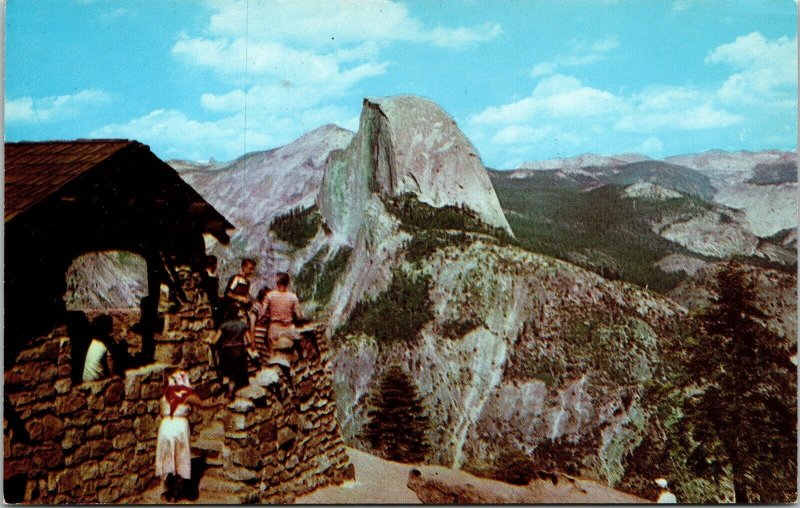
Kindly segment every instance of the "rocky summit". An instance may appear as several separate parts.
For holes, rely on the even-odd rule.
[[[358,133],[346,150],[334,153],[329,161],[322,189],[317,200],[319,208],[333,230],[343,235],[352,243],[360,224],[359,218],[374,195],[392,197],[410,194],[421,202],[437,208],[448,205],[463,206],[473,211],[487,225],[504,229],[508,234],[512,234],[477,151],[456,125],[454,120],[434,103],[424,98],[412,96],[400,96],[387,98],[368,98],[364,100]]]

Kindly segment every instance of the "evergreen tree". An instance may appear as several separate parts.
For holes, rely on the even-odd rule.
[[[767,327],[764,314],[755,304],[754,282],[748,278],[741,265],[731,260],[717,275],[717,297],[700,318],[700,337],[690,349],[689,368],[702,392],[690,398],[685,409],[687,421],[692,429],[692,438],[700,443],[689,463],[699,475],[721,476],[729,467],[737,502],[793,502],[796,497],[797,372],[789,357],[795,352],[778,336]]]
[[[370,420],[366,427],[366,436],[372,446],[382,457],[396,461],[418,463],[423,462],[430,446],[424,436],[430,423],[415,386],[403,369],[395,364],[386,371],[379,385],[377,395],[373,397],[372,409],[368,413]]]

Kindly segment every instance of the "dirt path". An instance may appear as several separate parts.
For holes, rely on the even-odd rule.
[[[355,468],[356,479],[341,486],[323,488],[296,500],[296,504],[421,504],[420,495],[426,503],[442,502],[447,503],[520,503],[531,504],[554,503],[583,504],[613,504],[648,503],[648,500],[618,491],[593,481],[578,479],[571,481],[563,475],[555,485],[549,480],[536,480],[527,486],[522,487],[477,477],[463,471],[450,469],[439,466],[416,466],[388,461],[351,448],[346,449]],[[410,473],[413,468],[421,472],[413,481],[414,490],[408,487]]]

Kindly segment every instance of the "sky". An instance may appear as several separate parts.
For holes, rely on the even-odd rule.
[[[230,160],[248,152],[279,147],[320,126],[331,123],[356,131],[363,97],[408,94],[426,96],[451,114],[490,168],[514,168],[524,162],[590,153],[607,154],[638,152],[655,158],[714,149],[734,150],[797,149],[797,2],[793,0],[420,0],[404,2],[378,0],[6,0],[5,139],[9,141],[88,138],[132,138],[148,144],[161,159]]]

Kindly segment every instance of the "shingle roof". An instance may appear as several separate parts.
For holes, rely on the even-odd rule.
[[[139,143],[127,140],[113,139],[115,140],[88,140],[5,143],[5,220],[6,222],[43,200],[83,173],[96,166],[124,148]]]

